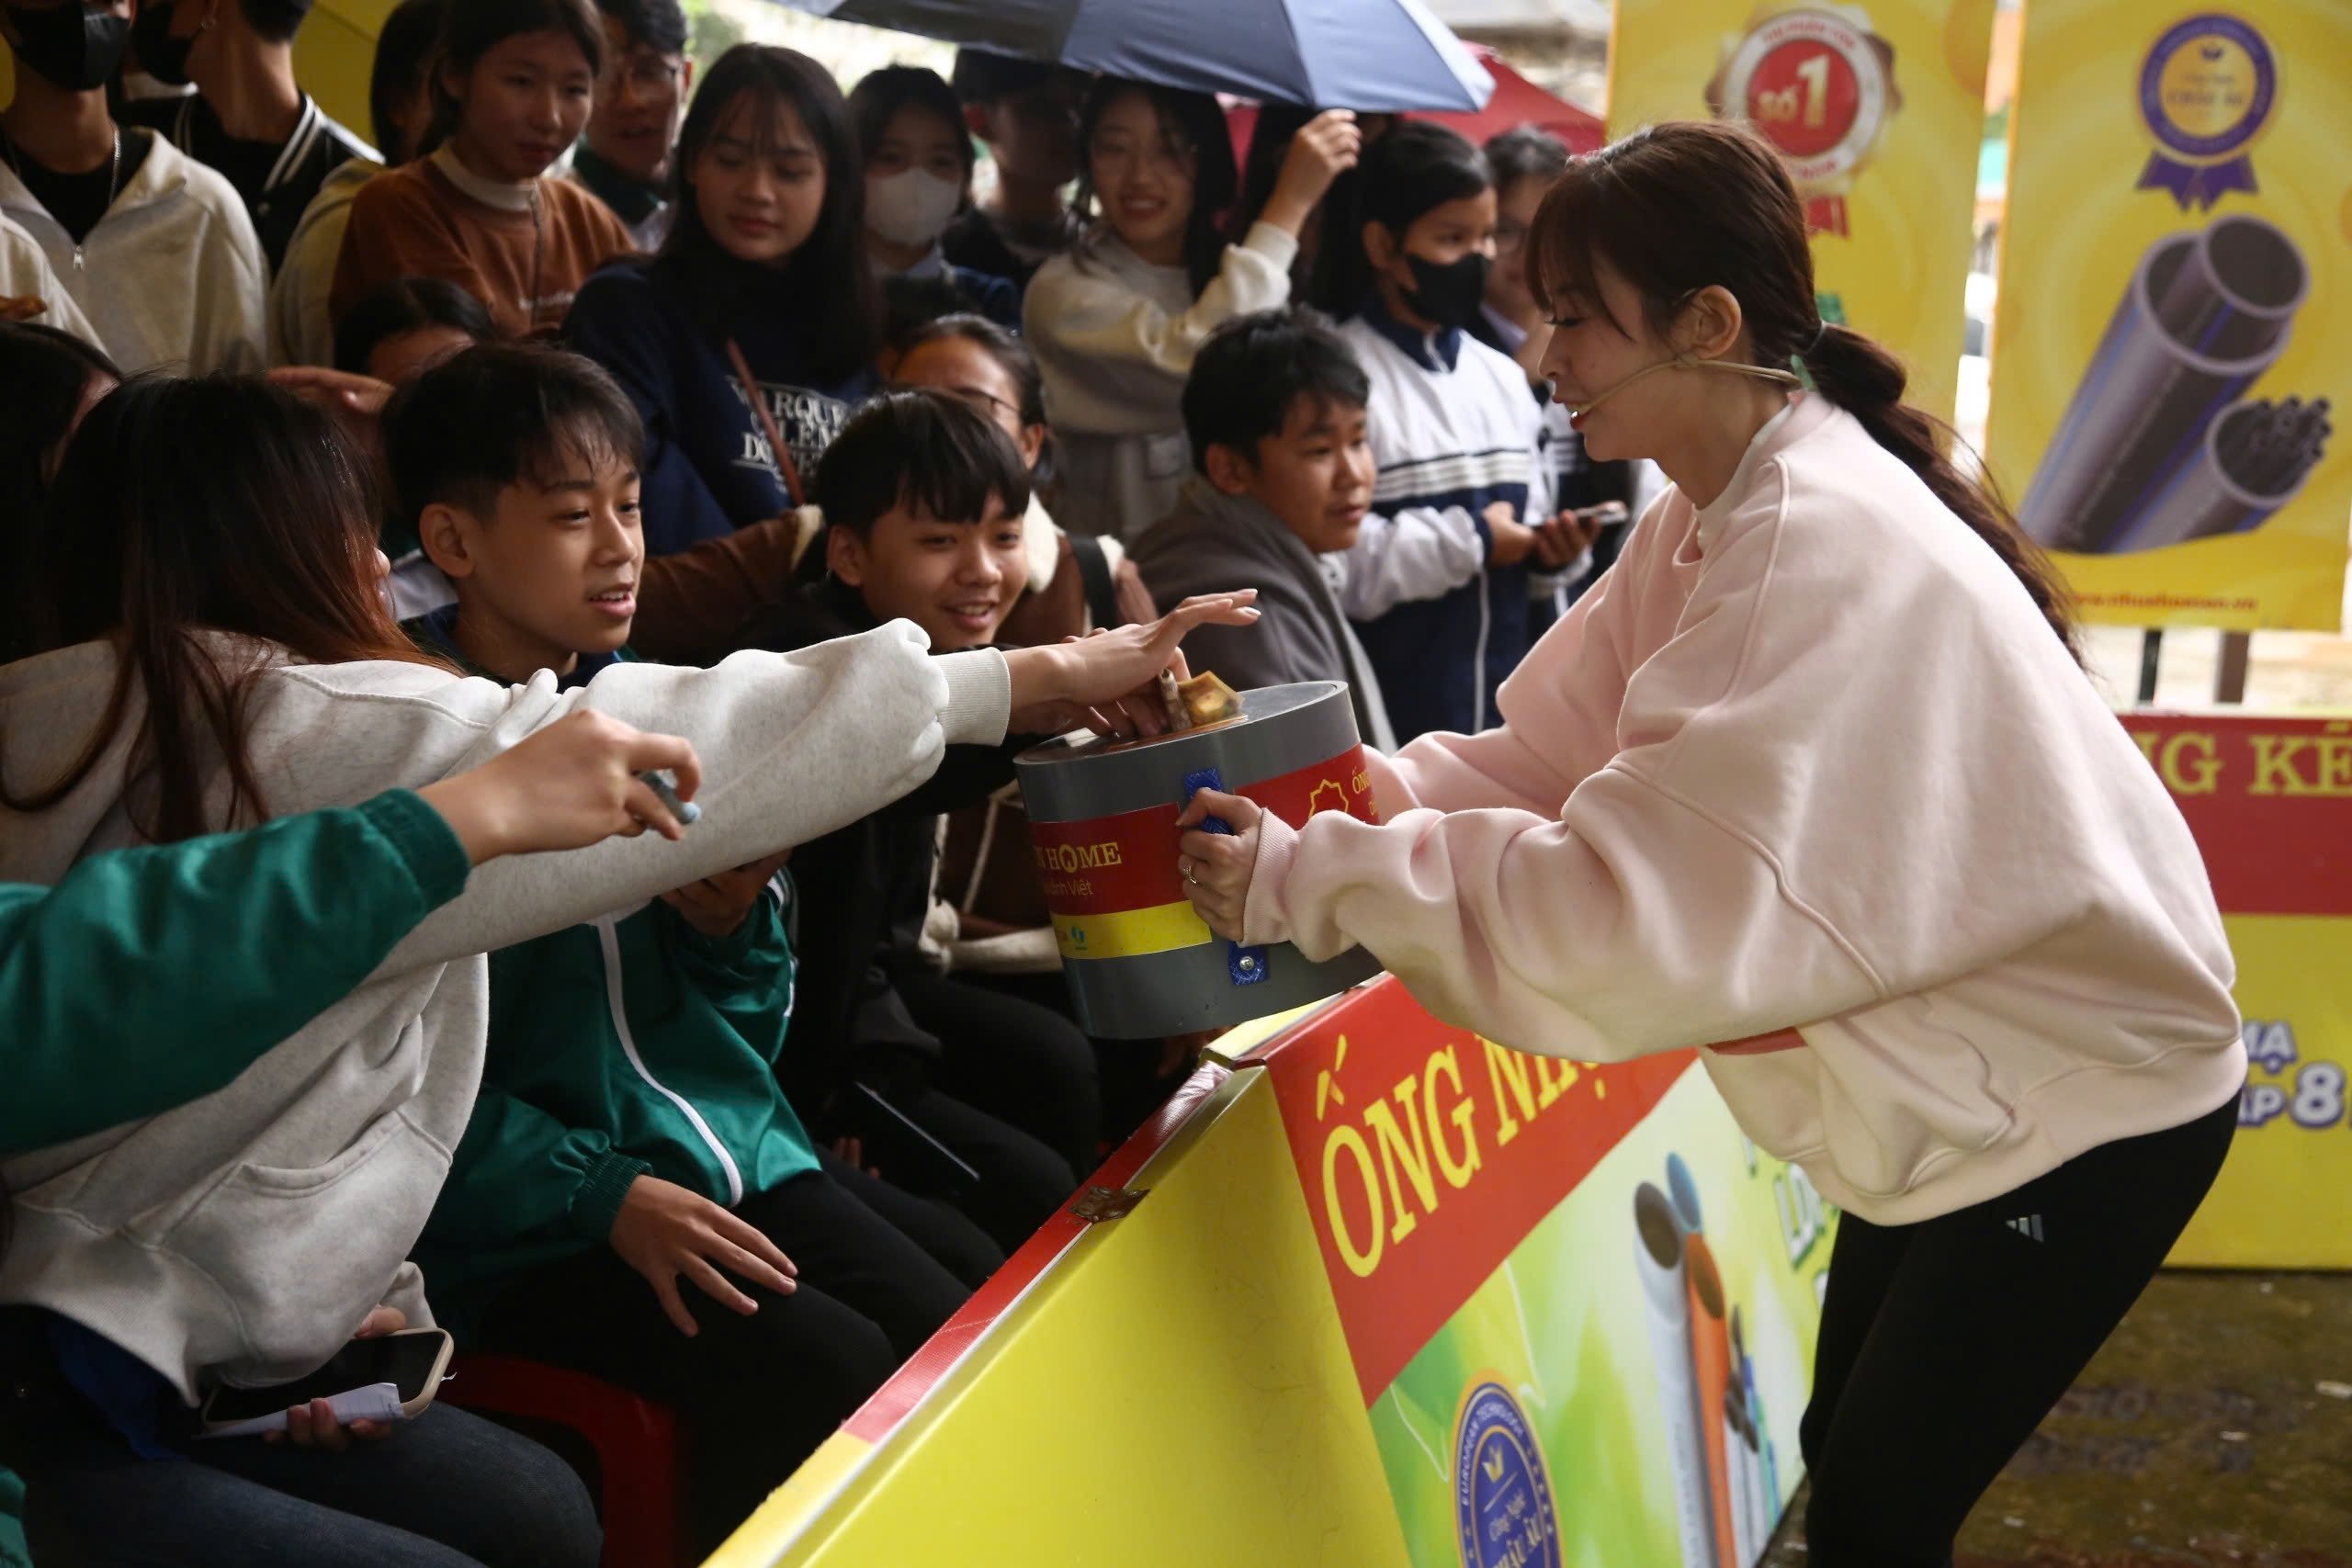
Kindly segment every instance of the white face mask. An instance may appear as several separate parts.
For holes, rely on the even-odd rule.
[[[865,222],[875,232],[893,243],[909,246],[926,245],[939,237],[961,204],[961,186],[921,168],[911,168],[886,176],[867,175]]]

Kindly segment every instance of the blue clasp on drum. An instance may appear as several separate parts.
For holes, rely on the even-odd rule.
[[[1269,968],[1265,947],[1228,943],[1227,963],[1229,980],[1237,987],[1261,983],[1268,977]],[[1196,793],[1204,788],[1225,793],[1220,769],[1214,766],[1186,773],[1183,779],[1183,805],[1188,807]],[[1212,815],[1202,821],[1200,829],[1210,833],[1230,835],[1234,832],[1228,822]]]

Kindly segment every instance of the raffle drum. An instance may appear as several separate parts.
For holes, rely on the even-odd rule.
[[[1381,964],[1361,947],[1317,964],[1286,943],[1248,948],[1216,938],[1188,902],[1178,865],[1178,818],[1194,791],[1204,786],[1245,796],[1295,826],[1320,810],[1341,810],[1370,823],[1379,821],[1345,684],[1321,681],[1241,693],[1242,716],[1193,730],[1128,741],[1049,742],[1015,760],[1045,895],[1080,1024],[1098,1037],[1144,1038],[1219,1029],[1321,998],[1377,974]]]

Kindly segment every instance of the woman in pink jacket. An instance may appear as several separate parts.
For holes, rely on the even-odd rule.
[[[1802,1442],[1815,1486],[1805,1525],[1815,1568],[1942,1568],[1967,1512],[2135,1300],[2208,1189],[2228,1148],[2245,1071],[2229,952],[2197,846],[2169,797],[2083,672],[2060,589],[2000,504],[1941,457],[1934,421],[1903,402],[1904,369],[1867,336],[1819,318],[1802,207],[1777,159],[1748,133],[1719,124],[1662,124],[1577,162],[1545,197],[1529,260],[1555,327],[1543,366],[1597,460],[1655,458],[1675,483],[1644,515],[1613,570],[1543,639],[1500,692],[1501,729],[1426,737],[1374,767],[1385,826],[1325,813],[1295,829],[1241,799],[1202,792],[1180,844],[1194,905],[1222,937],[1293,942],[1317,960],[1364,944],[1437,1016],[1521,1049],[1595,1061],[1693,1046],[1745,1130],[1842,1208]],[[1216,838],[1193,826],[1213,812],[1237,830]]]

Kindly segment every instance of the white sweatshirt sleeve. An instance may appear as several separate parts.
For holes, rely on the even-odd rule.
[[[1375,773],[1377,798],[1415,804],[1378,828],[1321,813],[1302,830],[1265,818],[1245,922],[1250,942],[1292,941],[1317,959],[1361,942],[1440,1017],[1518,1048],[1587,1060],[1614,1060],[1678,1047],[1729,1042],[1838,1015],[1883,998],[1881,980],[1839,931],[1787,885],[1781,855],[1730,815],[1679,785],[1692,773],[1735,773],[1764,738],[1738,725],[1727,684],[1760,590],[1753,576],[1770,543],[1751,536],[1688,609],[1689,629],[1645,661],[1638,692],[1615,657],[1656,554],[1654,540],[1629,541],[1627,581],[1584,596],[1501,692],[1502,728],[1476,737],[1423,737]]]
[[[1553,812],[1498,800],[1447,811],[1409,810],[1379,828],[1322,813],[1298,830],[1267,818],[1245,916],[1248,941],[1293,940],[1312,957],[1363,943],[1441,1016],[1523,1049],[1601,1060],[1804,1029],[2038,952],[2112,945],[2098,962],[2154,988],[2182,974],[2227,976],[2226,953],[2196,951],[2219,920],[2179,814],[2007,569],[1929,498],[1866,499],[1863,488],[1899,491],[1901,477],[1826,462],[1800,492],[1779,463],[1765,469],[1706,547],[1706,570],[1684,600],[1664,537],[1630,540],[1623,615],[1645,617],[1638,665],[1624,676],[1583,653],[1609,647],[1608,616],[1579,604],[1504,688],[1506,729],[1551,761],[1566,804]],[[1439,742],[1400,757],[1406,782],[1473,793],[1430,762],[1460,742]],[[1470,765],[1512,778],[1512,755],[1483,736]],[[1858,549],[1877,575],[1857,577]]]
[[[1490,535],[1484,521],[1464,506],[1440,508],[1403,508],[1388,515],[1367,513],[1356,542],[1347,552],[1346,583],[1341,597],[1341,609],[1351,619],[1370,622],[1402,604],[1441,597],[1477,577],[1490,549]]]
[[[921,630],[903,621],[787,654],[741,651],[709,671],[625,662],[604,671],[583,687],[560,694],[547,671],[518,686],[387,664],[290,668],[282,676],[302,691],[267,722],[282,736],[296,731],[295,746],[277,754],[280,770],[300,770],[302,803],[346,793],[360,782],[416,787],[476,765],[578,708],[594,708],[644,729],[681,735],[694,743],[703,766],[702,818],[675,843],[650,835],[564,853],[506,857],[476,869],[462,896],[435,913],[396,950],[379,973],[393,973],[505,946],[637,904],[662,892],[832,831],[887,805],[932,775],[946,744],[1001,744],[1009,720],[1010,673],[995,650],[931,657]],[[318,733],[335,727],[348,738],[326,758]]]
[[[1202,344],[1218,326],[1237,316],[1285,304],[1297,241],[1287,231],[1262,222],[1254,225],[1241,243],[1226,247],[1219,270],[1187,310],[1171,314],[1103,264],[1057,256],[1033,278],[1024,299],[1024,332],[1037,354],[1055,424],[1080,433],[1115,434],[1159,431]]]

